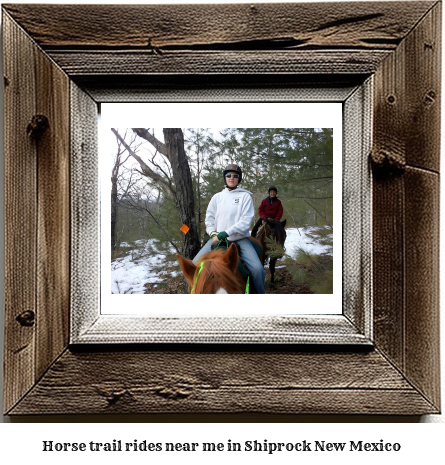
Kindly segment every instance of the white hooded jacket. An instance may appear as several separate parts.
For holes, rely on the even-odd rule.
[[[224,231],[229,235],[228,240],[234,241],[251,236],[249,231],[254,215],[254,210],[252,198],[252,193],[244,189],[237,187],[236,189],[230,190],[226,188],[212,197],[207,209],[205,222],[206,226],[206,230],[209,235],[213,232],[220,232]]]

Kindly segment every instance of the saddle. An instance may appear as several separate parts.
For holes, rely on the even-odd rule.
[[[237,241],[228,241],[227,239],[223,241],[217,242],[211,245],[211,250],[227,250],[232,243],[234,243],[238,250],[239,259],[238,262],[238,270],[241,275],[246,282],[247,278],[251,275],[247,267],[244,262],[241,258],[240,247],[237,243]],[[262,249],[261,245],[251,239],[251,242],[259,258],[261,257]],[[253,282],[251,285],[252,286]]]

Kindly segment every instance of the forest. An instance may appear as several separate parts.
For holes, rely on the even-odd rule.
[[[176,262],[175,252],[191,259],[208,239],[204,223],[207,206],[212,196],[224,188],[223,170],[230,162],[241,166],[243,171],[242,187],[252,193],[255,210],[254,224],[258,218],[258,205],[268,194],[269,186],[276,185],[283,207],[288,239],[285,244],[285,256],[277,264],[276,282],[271,285],[266,274],[266,293],[332,293],[333,255],[333,131],[329,128],[123,128],[111,128],[115,148],[110,158],[111,180],[111,245],[112,293],[183,293],[182,277]],[[184,224],[190,229],[186,234],[181,229]]]

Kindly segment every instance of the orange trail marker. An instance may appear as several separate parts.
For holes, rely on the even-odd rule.
[[[190,228],[186,225],[184,223],[180,229],[184,234],[188,234],[186,233],[188,232]]]

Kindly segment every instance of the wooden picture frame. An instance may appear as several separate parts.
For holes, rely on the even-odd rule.
[[[441,2],[405,2],[196,5],[2,5],[5,112],[5,367],[4,410],[5,414],[201,413],[374,414],[415,415],[440,412],[439,351],[439,202],[441,27]],[[372,167],[372,313],[366,322],[358,311],[350,323],[369,338],[366,345],[349,340],[335,345],[329,340],[317,345],[205,344],[70,344],[70,303],[78,282],[72,279],[73,270],[83,266],[74,252],[88,240],[88,229],[97,219],[97,211],[83,207],[94,192],[86,181],[73,209],[71,198],[73,179],[82,184],[82,172],[73,172],[72,156],[86,164],[96,150],[98,103],[110,101],[138,101],[157,91],[186,94],[198,89],[234,89],[234,101],[247,89],[340,88],[362,85],[372,79],[372,121],[365,123],[372,131],[369,161]],[[72,230],[81,226],[85,237],[77,244]],[[84,308],[91,305],[91,295],[81,292]]]

